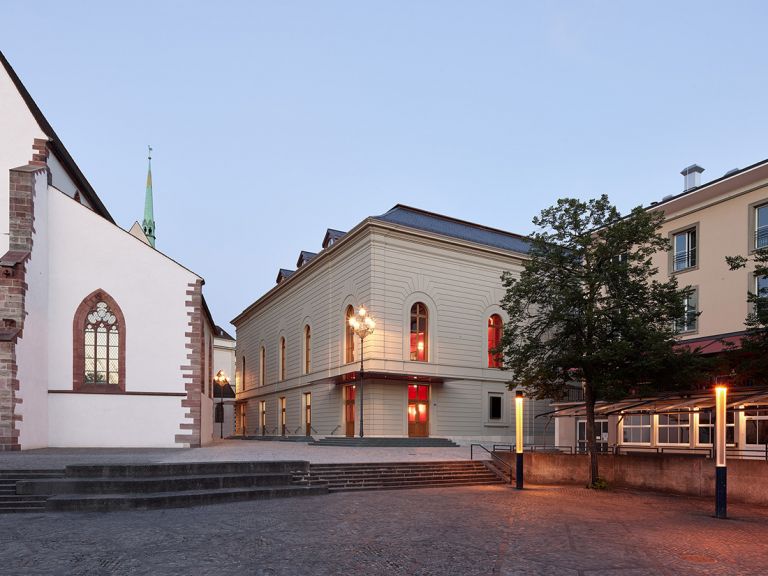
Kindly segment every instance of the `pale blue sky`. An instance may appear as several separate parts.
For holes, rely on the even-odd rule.
[[[300,250],[318,251],[326,228],[348,229],[367,216],[382,213],[399,202],[523,234],[532,231],[531,217],[563,195],[587,198],[606,192],[622,210],[682,191],[681,169],[694,162],[705,167],[704,182],[768,157],[766,2],[600,1],[386,1],[100,2],[3,0],[0,4],[1,48],[119,224],[126,228],[142,217],[147,143],[152,143],[158,248],[206,278],[205,295],[218,323],[223,325],[272,286],[279,267],[293,268]]]

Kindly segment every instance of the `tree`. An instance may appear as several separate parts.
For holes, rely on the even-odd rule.
[[[755,251],[750,257],[738,256],[725,258],[731,270],[743,269],[750,261],[754,263],[754,275],[757,280],[755,292],[748,291],[747,299],[750,309],[745,319],[746,334],[742,339],[740,349],[731,349],[731,355],[735,357],[734,362],[737,372],[741,378],[755,383],[768,384],[768,248],[763,248]]]
[[[504,368],[514,372],[514,381],[535,398],[562,399],[575,382],[582,384],[587,418],[587,441],[590,465],[590,486],[599,481],[595,432],[595,406],[597,401],[622,399],[633,393],[644,394],[689,386],[698,373],[695,353],[675,348],[676,324],[686,313],[683,299],[693,291],[689,286],[679,290],[675,276],[663,283],[657,279],[658,270],[652,265],[652,257],[656,252],[669,250],[669,241],[659,233],[663,218],[663,213],[635,208],[624,218],[604,195],[587,202],[567,198],[544,210],[532,222],[540,229],[532,235],[530,253],[519,279],[507,271],[502,277],[506,292],[501,304],[509,315],[500,347],[504,355]]]

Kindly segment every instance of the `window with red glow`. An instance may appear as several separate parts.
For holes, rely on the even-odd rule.
[[[492,352],[500,345],[501,341],[503,325],[501,317],[497,314],[489,316],[488,323],[488,330],[487,334],[488,344],[488,367],[493,368],[501,368],[502,362],[502,354]]]
[[[428,309],[423,303],[417,302],[411,307],[410,322],[410,360],[424,362],[428,361]]]

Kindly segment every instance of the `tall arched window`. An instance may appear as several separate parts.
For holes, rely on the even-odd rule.
[[[265,347],[261,346],[260,350],[259,365],[259,385],[262,386],[266,385],[266,354]]]
[[[500,345],[502,336],[503,324],[501,317],[497,314],[493,314],[488,319],[487,337],[488,351],[488,368],[501,368],[502,362],[502,355],[499,353],[493,353],[493,350],[497,348]]]
[[[354,316],[355,312],[353,306],[349,305],[346,310],[345,317],[345,363],[350,363],[354,362],[355,338],[355,333],[349,322],[350,318]]]
[[[115,301],[104,290],[97,290],[84,299],[76,311],[73,324],[73,389],[112,392],[125,391],[125,321],[121,310]]]
[[[304,330],[304,373],[308,375],[311,371],[311,329],[309,325],[305,325]]]
[[[426,362],[429,356],[428,351],[428,310],[425,304],[418,302],[412,305],[410,316],[410,360]]]
[[[279,380],[281,381],[285,380],[286,376],[286,341],[285,337],[280,337],[279,362],[280,360],[279,369]]]

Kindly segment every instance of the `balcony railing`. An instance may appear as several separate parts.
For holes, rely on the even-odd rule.
[[[755,232],[755,244],[754,242],[755,249],[768,248],[768,226],[760,226]]]
[[[696,266],[696,249],[692,247],[692,249],[684,251],[675,252],[673,260],[673,270],[676,271],[682,270]]]

